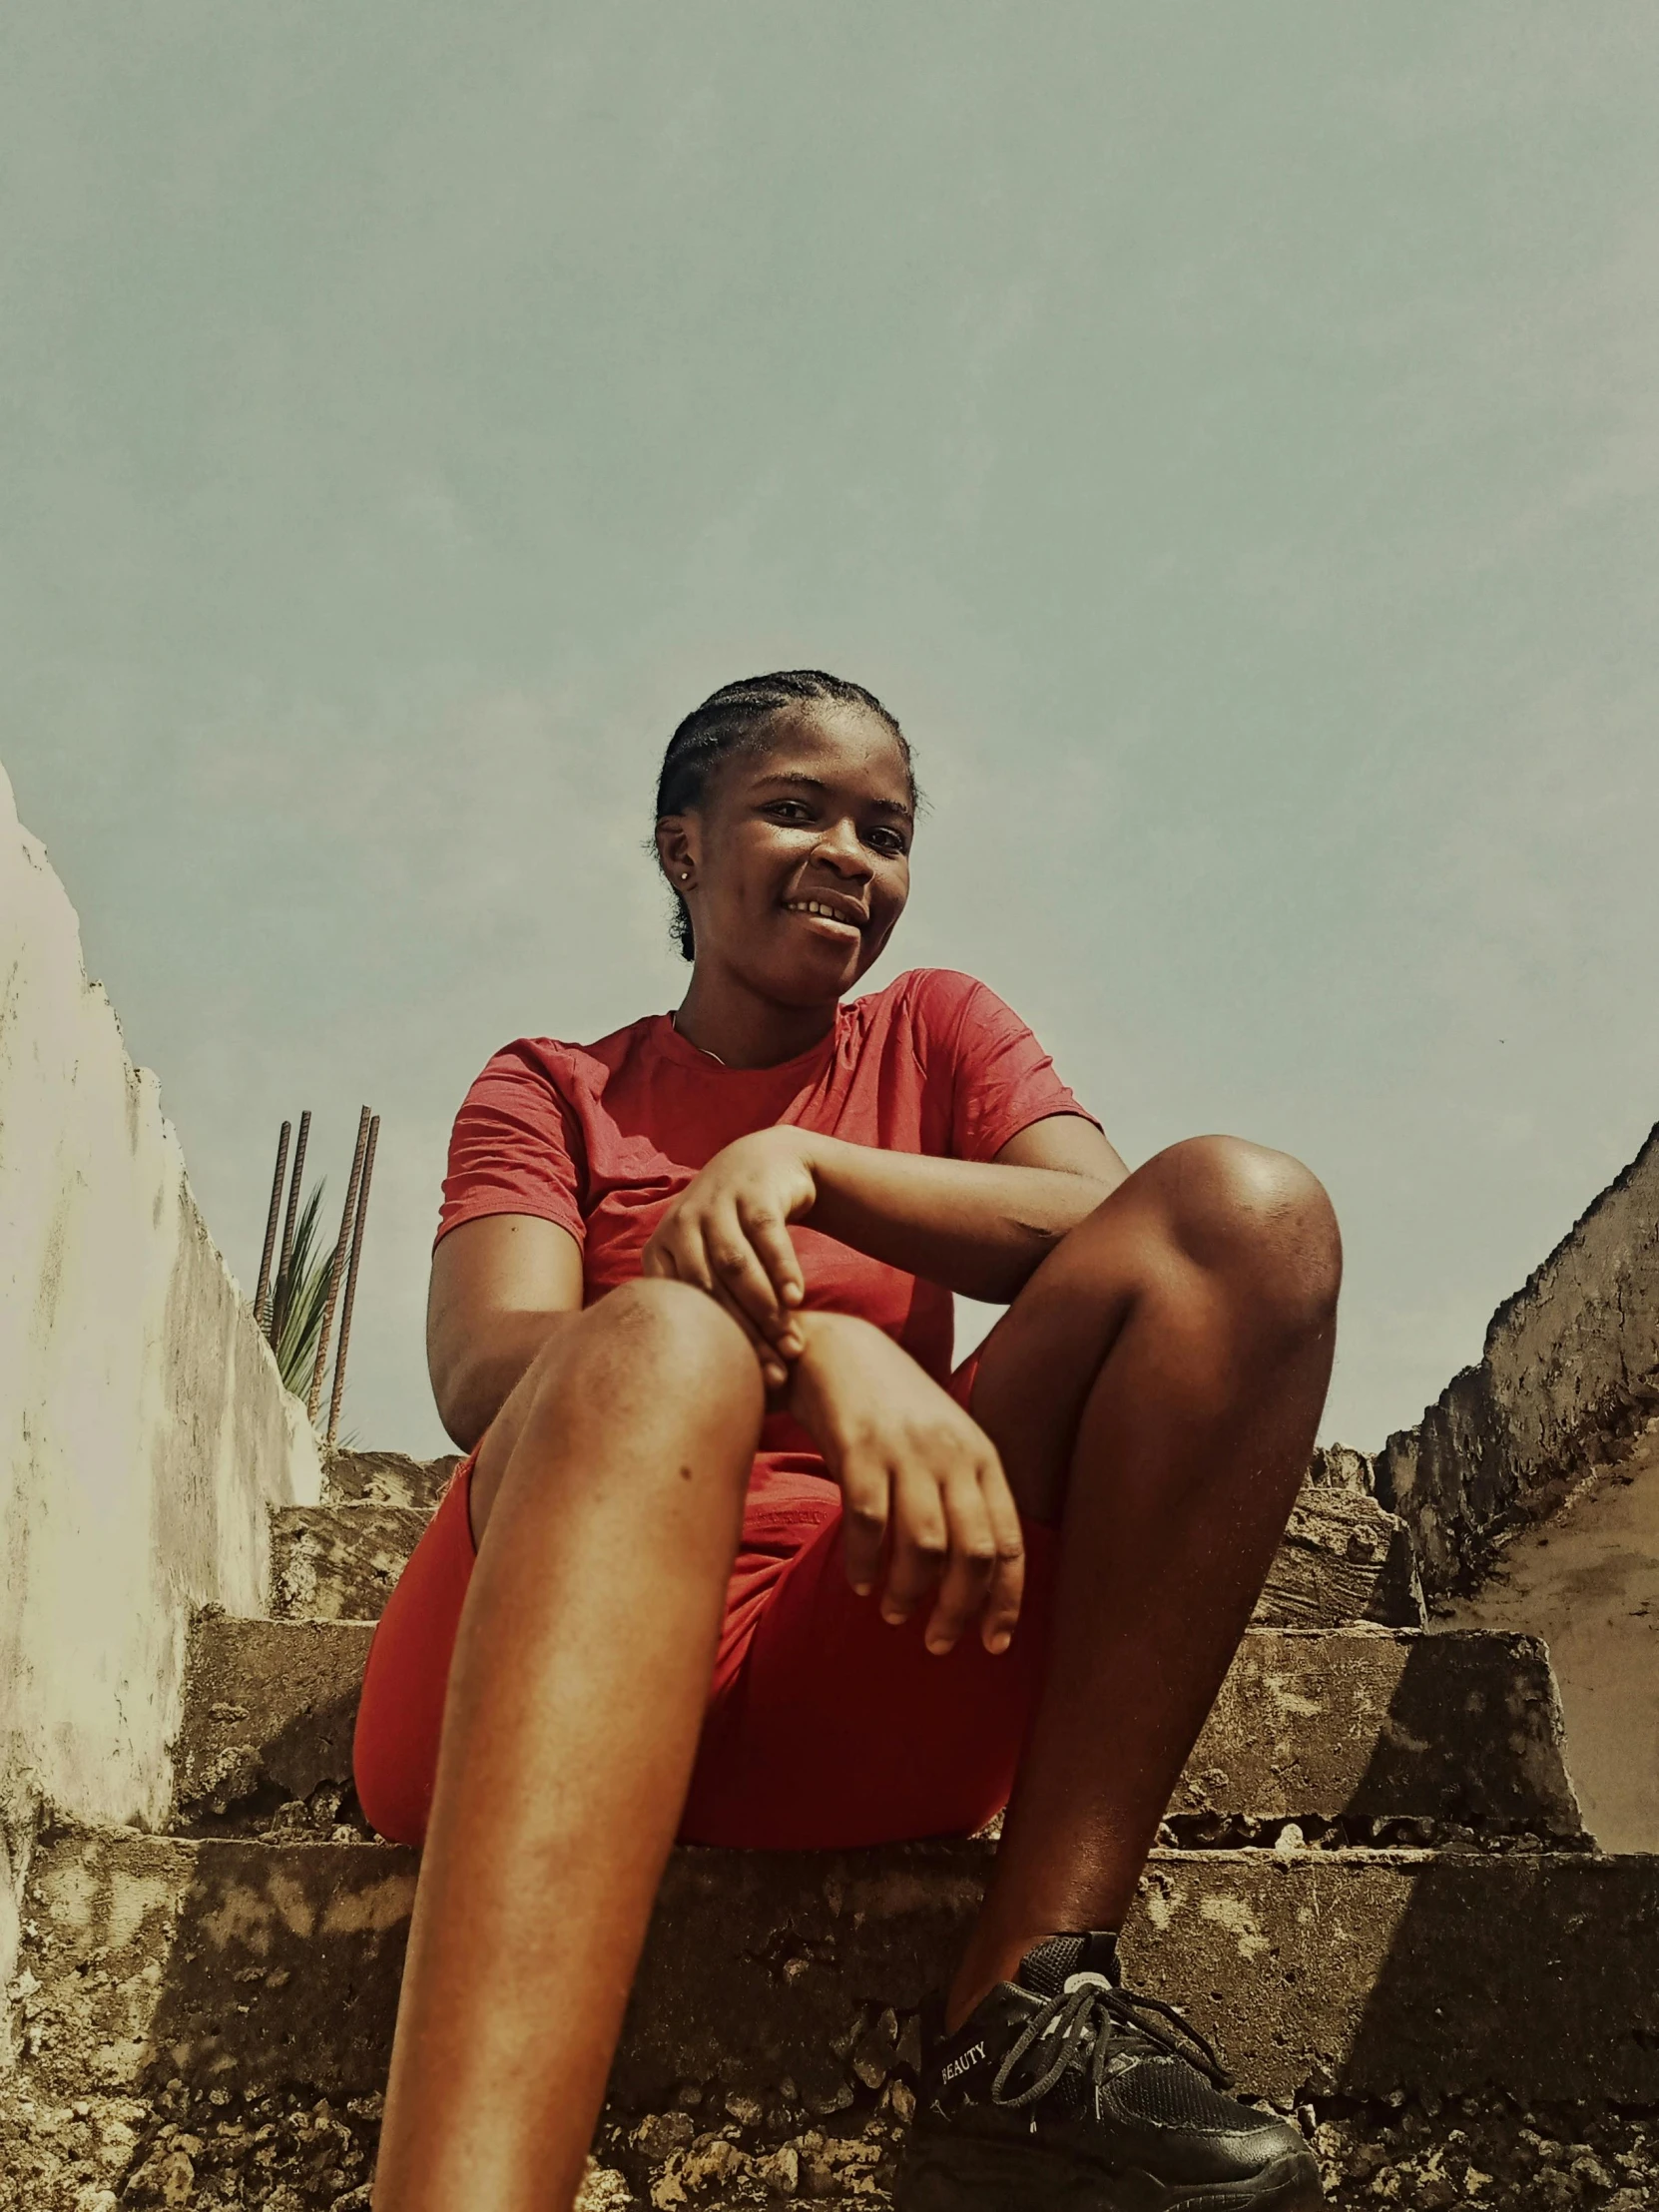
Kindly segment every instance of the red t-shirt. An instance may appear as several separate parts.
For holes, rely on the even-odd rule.
[[[510,1212],[546,1219],[567,1230],[582,1249],[585,1305],[639,1275],[642,1250],[668,1205],[720,1149],[746,1133],[782,1123],[880,1149],[988,1162],[1019,1130],[1054,1114],[1087,1115],[1029,1029],[988,987],[959,972],[923,969],[904,973],[883,989],[838,1006],[830,1035],[789,1062],[763,1069],[731,1070],[681,1036],[667,1015],[649,1015],[585,1047],[548,1039],[521,1039],[496,1054],[472,1085],[454,1123],[438,1235],[481,1216]],[[885,1330],[942,1384],[951,1367],[953,1312],[950,1293],[799,1224],[792,1229],[805,1278],[805,1308],[852,1313]],[[762,1439],[774,1454],[808,1441],[788,1416],[773,1415]]]

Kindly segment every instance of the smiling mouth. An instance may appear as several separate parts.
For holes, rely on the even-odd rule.
[[[861,932],[863,919],[836,908],[822,900],[810,898],[789,899],[783,902],[786,911],[830,922],[839,927]]]

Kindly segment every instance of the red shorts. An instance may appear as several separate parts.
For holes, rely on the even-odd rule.
[[[839,1490],[803,1456],[786,1465],[758,1459],[731,1581],[701,1738],[680,1830],[682,1842],[770,1849],[842,1848],[974,1832],[1005,1805],[1038,1691],[1058,1552],[1054,1530],[1027,1523],[1027,1573],[1021,1618],[1008,1651],[993,1658],[971,1631],[943,1658],[924,1649],[925,1607],[899,1628],[881,1621],[876,1597],[858,1598],[847,1581],[841,1557]],[[468,1506],[471,1457],[462,1463],[391,1595],[368,1655],[354,1744],[355,1785],[365,1816],[383,1837],[409,1845],[423,1842],[433,1786],[449,1662],[474,1557]]]

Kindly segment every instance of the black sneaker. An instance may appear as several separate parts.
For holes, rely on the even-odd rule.
[[[894,2190],[895,2212],[1028,2212],[1053,2206],[1071,2212],[1312,2212],[1324,2202],[1317,2163],[1300,2133],[1286,2121],[1224,2095],[1227,2077],[1209,2043],[1170,2006],[1122,1987],[1114,1935],[1056,1935],[1025,1954],[1015,1980],[998,1983],[957,2031],[936,2041],[926,2057],[916,2115]]]

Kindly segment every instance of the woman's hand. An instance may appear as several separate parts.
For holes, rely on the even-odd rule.
[[[881,1617],[894,1625],[905,1620],[937,1589],[925,1635],[929,1652],[948,1652],[978,1615],[982,1642],[992,1654],[1006,1650],[1022,1603],[1024,1549],[1018,1515],[997,1451],[981,1427],[894,1342],[867,1322],[843,1315],[814,1312],[799,1323],[805,1346],[793,1370],[790,1407],[816,1440],[843,1493],[845,1568],[855,1591],[867,1595],[885,1570]]]
[[[695,1284],[708,1292],[740,1323],[756,1347],[769,1387],[782,1388],[804,1346],[796,1313],[806,1293],[802,1273],[787,1224],[812,1210],[817,1194],[806,1134],[792,1127],[776,1126],[746,1135],[716,1154],[668,1209],[644,1249],[641,1273]]]

